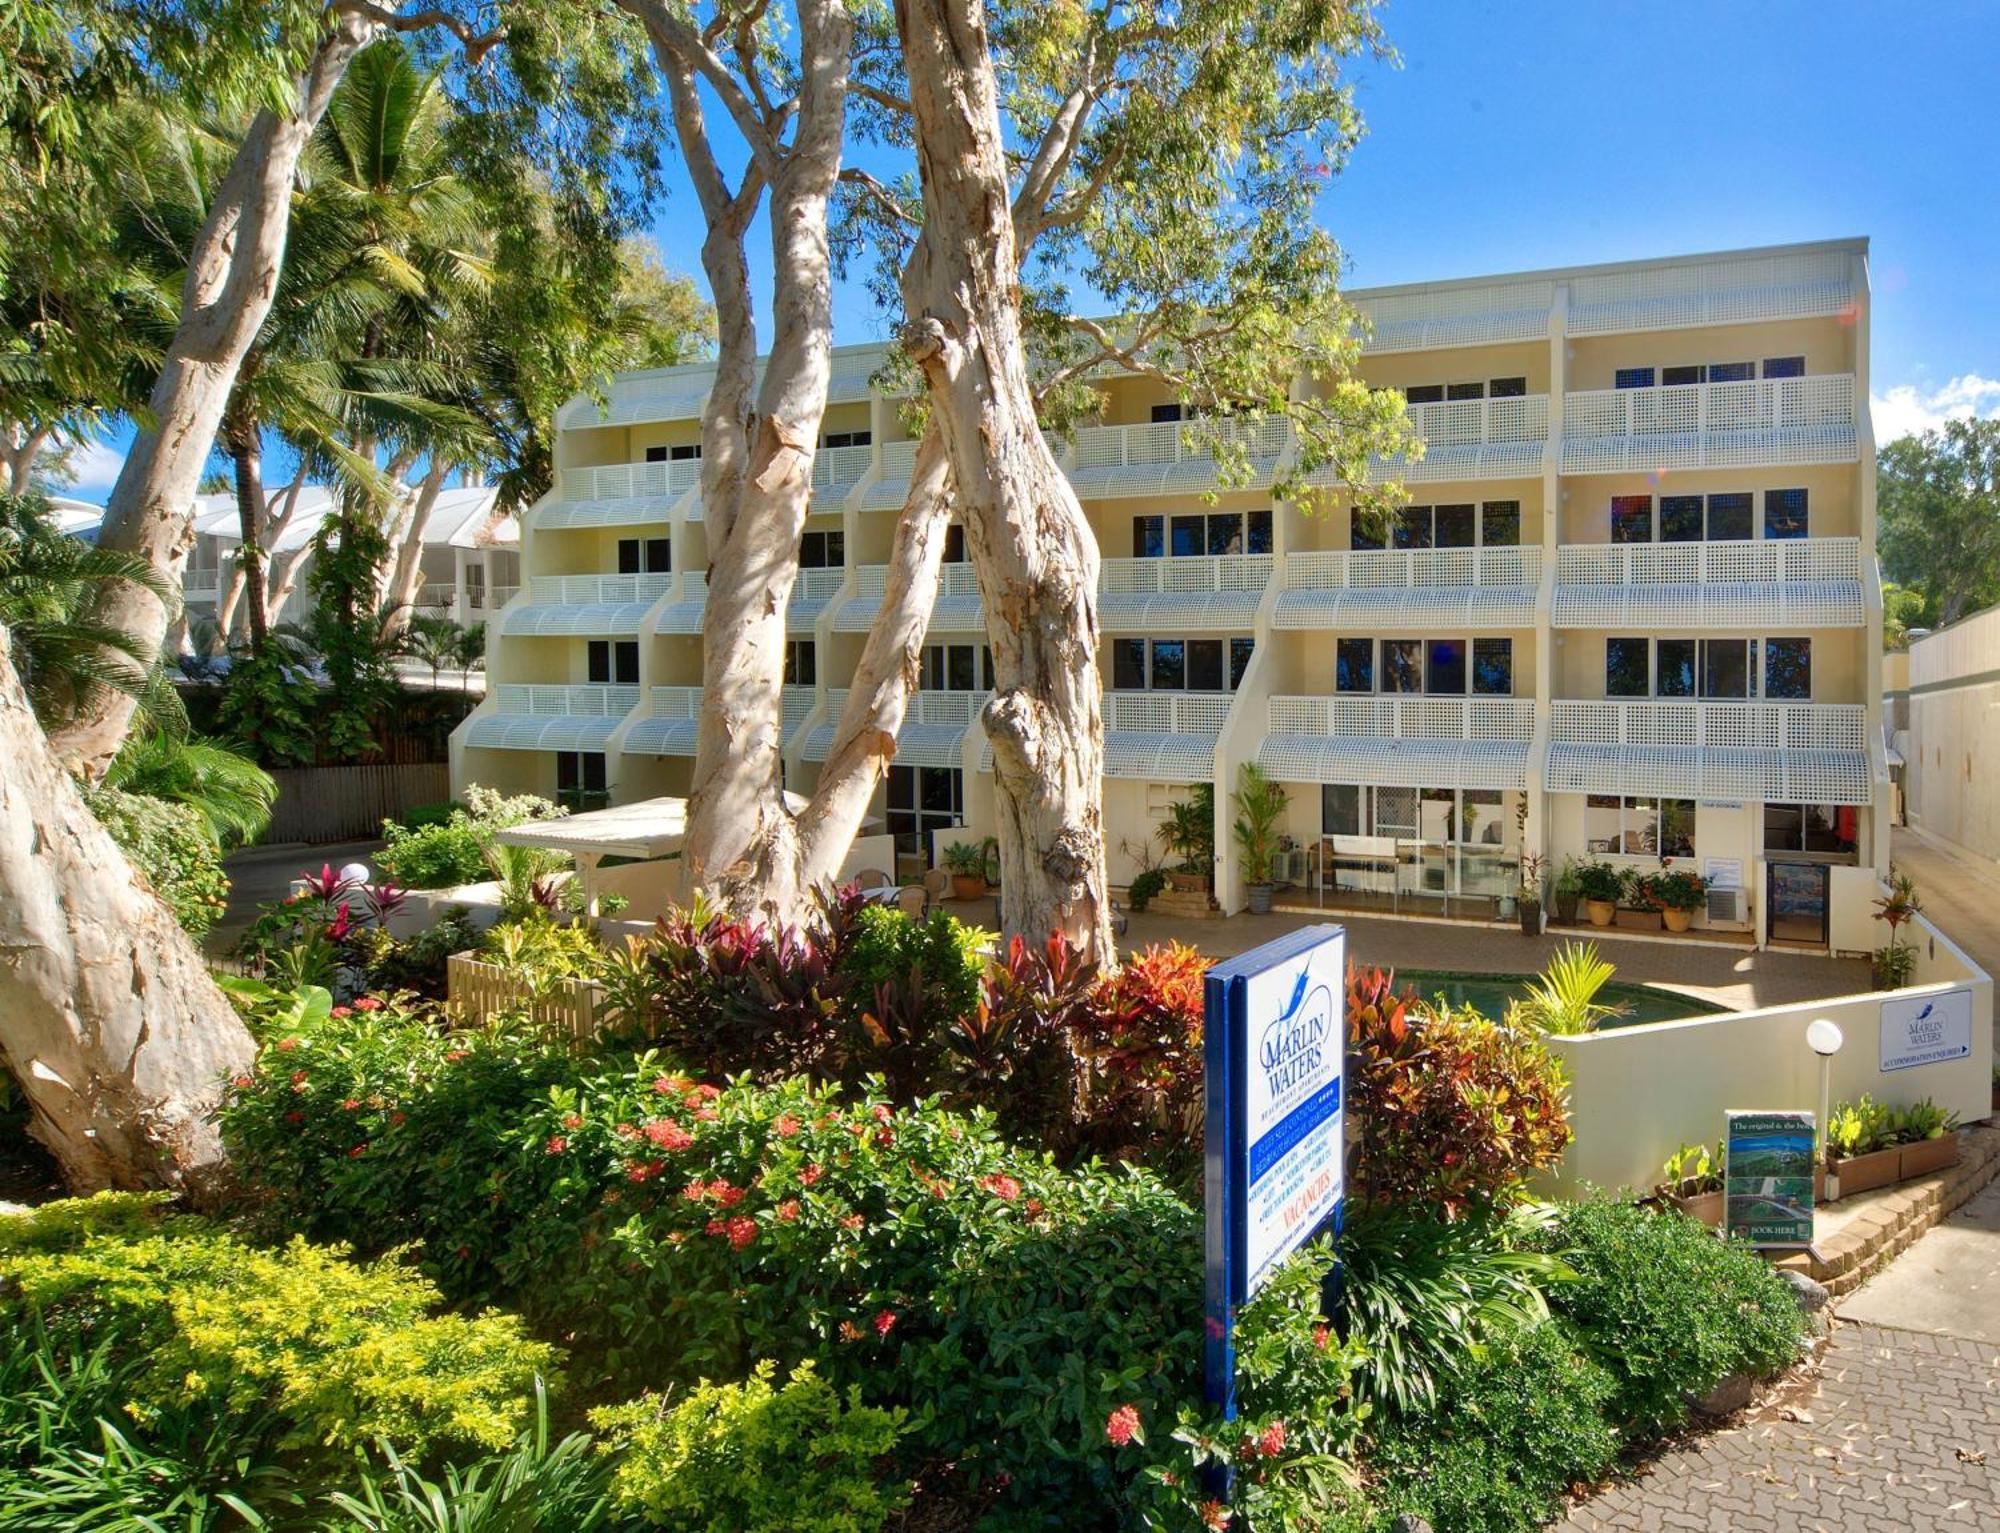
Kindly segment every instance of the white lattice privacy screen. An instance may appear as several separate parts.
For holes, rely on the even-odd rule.
[[[1102,698],[1105,735],[1104,776],[1159,782],[1195,782],[1213,779],[1215,742],[1226,722],[1234,699],[1230,694],[1123,691],[1105,691]],[[992,754],[990,744],[982,750],[981,770],[991,771]]]
[[[1853,254],[1845,250],[1783,252],[1717,261],[1668,263],[1617,272],[1578,275],[1572,279],[1566,331],[1578,336],[1840,315],[1856,303]]]
[[[895,759],[899,764],[955,768],[962,766],[963,740],[968,729],[973,728],[990,693],[921,690],[910,697],[898,739]],[[847,689],[829,690],[823,720],[808,734],[800,754],[807,761],[825,761],[829,756],[840,717],[849,698]]]
[[[656,627],[659,633],[670,634],[699,635],[702,630],[705,613],[707,570],[689,570],[681,573],[679,586],[672,601],[662,608]]]
[[[494,710],[474,717],[466,736],[466,744],[490,749],[603,751],[611,735],[639,702],[640,688],[629,685],[509,685],[496,688]]]
[[[537,530],[619,526],[665,525],[676,502],[699,486],[700,461],[656,463],[627,463],[561,470],[557,476],[556,499],[542,503],[528,514]]]
[[[1188,439],[1194,428],[1180,421],[1079,428],[1066,462],[1067,473],[1079,498],[1097,498],[1203,492],[1215,488],[1218,468],[1210,448]],[[1205,428],[1223,430],[1244,448],[1252,472],[1249,482],[1236,488],[1267,487],[1277,466],[1292,444],[1289,421],[1279,416],[1253,422],[1210,424]],[[1059,460],[1064,458],[1063,444],[1055,443]]]
[[[508,611],[502,619],[502,632],[511,635],[612,636],[637,634],[647,613],[667,591],[673,577],[665,574],[537,576],[529,584],[527,602]]]
[[[1167,558],[1114,558],[1102,560],[1099,587],[1099,621],[1104,630],[1118,632],[1249,631],[1276,563],[1271,555],[1223,555]]]
[[[1268,731],[1258,756],[1260,766],[1275,779],[1292,782],[1375,784],[1384,786],[1519,789],[1525,786],[1527,757],[1534,730],[1534,702],[1529,698],[1341,697],[1283,696],[1268,700]]]
[[[651,689],[649,713],[633,723],[622,741],[622,751],[629,755],[674,756],[694,756],[696,749],[696,739],[703,692],[699,686],[656,686]]]
[[[1552,704],[1550,745],[1544,783],[1549,791],[1854,805],[1870,803],[1871,789],[1863,705],[1757,702],[1609,701],[1558,701]]]
[[[1853,374],[1829,374],[1794,378],[1573,392],[1565,395],[1565,421],[1561,468],[1565,474],[1610,473],[1680,469],[1853,463],[1858,455]]]
[[[931,612],[930,630],[942,633],[984,633],[984,621],[975,572],[968,563],[953,563],[942,567],[940,586]],[[866,633],[874,621],[886,589],[888,566],[872,565],[856,569],[856,595],[842,604],[835,616],[834,627],[837,632]]]
[[[1820,628],[1861,626],[1865,619],[1859,539],[1842,537],[1786,540],[1571,546],[1558,551],[1553,618],[1556,627],[1658,626],[1741,629],[1768,626]]]
[[[846,573],[843,568],[802,568],[796,576],[787,611],[787,627],[790,634],[810,636],[814,630],[817,619],[845,581]]]
[[[1273,614],[1273,626],[1282,629],[1340,629],[1353,631],[1438,627],[1482,630],[1533,627],[1542,563],[1541,547],[1312,552],[1289,554],[1285,566],[1285,585]]]

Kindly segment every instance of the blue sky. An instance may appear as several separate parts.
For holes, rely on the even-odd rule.
[[[1348,252],[1353,285],[1401,282],[1854,235],[1873,241],[1873,389],[1878,437],[1935,424],[1947,414],[2000,414],[2000,3],[1938,0],[1895,6],[1851,0],[1650,0],[1392,0],[1381,13],[1401,66],[1359,64],[1356,83],[1369,134],[1321,200],[1320,217]],[[661,208],[653,231],[670,267],[699,272],[694,198],[678,187]],[[837,295],[837,340],[876,339],[885,326],[857,283]],[[76,493],[102,499],[123,456],[117,442],[90,456]]]

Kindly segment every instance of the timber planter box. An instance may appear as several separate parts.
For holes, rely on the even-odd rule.
[[[1663,928],[1662,913],[1656,909],[1642,909],[1619,906],[1616,910],[1614,924],[1617,929],[1659,932]]]
[[[1907,1143],[1898,1147],[1901,1157],[1900,1178],[1905,1179],[1931,1174],[1956,1164],[1959,1158],[1958,1133],[1954,1130],[1936,1138]]]
[[[1893,1184],[1901,1179],[1902,1146],[1891,1147],[1848,1158],[1833,1158],[1828,1170],[1837,1180],[1841,1198]]]

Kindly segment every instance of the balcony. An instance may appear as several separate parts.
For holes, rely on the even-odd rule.
[[[975,572],[969,563],[943,564],[939,590],[934,603],[929,626],[930,631],[941,633],[984,633],[983,614]],[[872,626],[886,590],[888,565],[869,565],[856,569],[856,595],[843,603],[835,617],[834,629],[839,632],[866,633]]]
[[[964,735],[976,725],[990,691],[920,690],[909,696],[894,758],[899,764],[955,768],[961,767]],[[838,723],[850,696],[846,689],[829,690],[824,718],[808,737],[800,754],[807,761],[824,761],[829,757]]]
[[[528,602],[512,608],[501,618],[502,632],[509,635],[610,636],[637,635],[650,608],[666,594],[674,577],[667,574],[611,574],[601,575],[537,576],[528,584]]]
[[[603,751],[611,735],[639,702],[640,688],[633,685],[532,685],[508,684],[494,688],[494,707],[473,717],[466,738],[467,746],[519,750],[570,750]]]
[[[1277,464],[1291,446],[1291,423],[1280,416],[1253,421],[1187,422],[1152,422],[1079,428],[1066,466],[1075,493],[1083,499],[1199,492],[1215,487],[1217,470],[1210,447],[1187,438],[1192,431],[1218,428],[1230,439],[1241,443],[1248,454],[1253,477],[1241,489],[1269,485]],[[1059,460],[1065,456],[1062,443],[1053,443]]]
[[[1572,474],[1851,463],[1858,459],[1854,380],[1850,373],[1794,378],[1574,392],[1565,395],[1562,472]]]
[[[1214,746],[1235,700],[1232,693],[1106,691],[1102,698],[1105,750],[1103,776],[1167,783],[1209,782],[1214,778]]]
[[[1861,805],[1872,800],[1863,705],[1751,701],[1647,700],[1562,701],[1553,702],[1545,785],[1549,792],[1640,795],[1719,800]]]
[[[811,483],[815,491],[829,491],[851,486],[865,476],[873,463],[875,450],[872,445],[819,448],[814,455]]]
[[[1220,630],[1248,632],[1274,570],[1275,558],[1267,554],[1105,559],[1100,565],[1099,620],[1106,631]]]
[[[183,600],[191,602],[199,601],[212,602],[217,600],[221,583],[221,570],[213,568],[200,569],[187,569],[182,572],[181,583]]]
[[[914,469],[914,460],[917,444],[913,439],[880,444],[880,472],[863,497],[861,506],[866,510],[899,510],[908,496]]]
[[[627,755],[673,756],[694,756],[703,688],[690,686],[654,686],[650,692],[650,707],[645,717],[636,720],[624,738],[620,749]]]
[[[634,462],[562,470],[557,476],[556,497],[529,513],[537,530],[666,524],[674,503],[699,486],[701,466],[699,459],[668,462]]]
[[[1376,483],[1396,481],[1408,484],[1541,476],[1549,430],[1549,395],[1530,395],[1501,398],[1446,401],[1405,406],[1411,425],[1427,446],[1422,460],[1413,463],[1402,457],[1371,458],[1369,476]],[[1325,487],[1335,483],[1331,470],[1322,469],[1309,476],[1311,483]]]
[[[1540,546],[1378,550],[1295,553],[1286,558],[1284,589],[1276,605],[1272,626],[1281,629],[1406,629],[1439,627],[1473,629],[1521,628],[1534,626],[1542,566]]]
[[[705,615],[707,570],[686,570],[681,573],[673,598],[661,611],[654,630],[661,634],[699,635],[702,631]]]
[[[797,573],[787,611],[787,630],[793,634],[811,635],[818,618],[846,580],[846,570],[842,567],[804,568]]]
[[[1525,787],[1527,760],[1535,729],[1535,705],[1531,698],[1370,695],[1341,696],[1275,696],[1269,700],[1268,727],[1258,762],[1271,777],[1287,782],[1356,783],[1384,786],[1517,790]]]
[[[1567,628],[1652,627],[1736,629],[1759,627],[1823,628],[1860,626],[1865,620],[1860,543],[1855,537],[1656,544],[1571,545],[1557,551],[1553,625]]]

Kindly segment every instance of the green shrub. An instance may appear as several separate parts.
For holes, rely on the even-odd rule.
[[[1356,1133],[1351,1154],[1351,1185],[1359,1200],[1435,1209],[1447,1216],[1514,1200],[1530,1175],[1558,1163],[1570,1139],[1562,1065],[1533,1034],[1505,1027],[1468,1009],[1453,1011],[1426,1005],[1407,991],[1396,994],[1389,973],[1349,966],[1347,1098]]]
[[[1579,1278],[1550,1292],[1551,1307],[1571,1324],[1581,1345],[1615,1382],[1609,1410],[1613,1421],[1646,1434],[1668,1429],[1686,1418],[1691,1403],[1731,1373],[1774,1374],[1795,1360],[1805,1332],[1804,1320],[1789,1289],[1749,1246],[1717,1239],[1714,1232],[1683,1215],[1607,1200],[1564,1205],[1538,1240],[1573,1266]]]
[[[806,1362],[797,1366],[782,1387],[772,1387],[775,1365],[766,1359],[740,1384],[713,1384],[705,1379],[668,1401],[652,1396],[592,1412],[592,1424],[608,1435],[603,1448],[616,1456],[611,1495],[618,1508],[658,1526],[718,1533],[786,1533],[808,1527],[826,1533],[872,1533],[908,1501],[909,1487],[877,1469],[905,1430],[906,1413],[866,1407],[857,1388],[849,1388],[846,1400]]]
[[[1167,872],[1161,868],[1147,868],[1135,875],[1128,887],[1128,900],[1132,910],[1136,912],[1144,912],[1153,898],[1167,888],[1170,882]]]
[[[1619,1440],[1603,1414],[1614,1387],[1610,1376],[1583,1354],[1561,1321],[1531,1325],[1492,1344],[1452,1376],[1433,1408],[1385,1417],[1370,1458],[1383,1511],[1416,1513],[1440,1533],[1526,1533],[1551,1519],[1571,1483],[1595,1479],[1613,1462]]]
[[[188,805],[107,789],[85,790],[85,801],[116,843],[173,912],[183,929],[196,939],[205,934],[225,910],[230,884],[221,864],[221,854],[206,817]]]
[[[466,806],[457,800],[449,800],[444,802],[417,806],[405,812],[400,819],[401,826],[409,830],[416,830],[449,822],[453,814],[465,811]]]
[[[555,1350],[523,1336],[515,1320],[497,1315],[433,1316],[440,1295],[424,1277],[392,1263],[353,1265],[339,1247],[316,1247],[299,1238],[278,1250],[255,1247],[198,1219],[166,1214],[156,1203],[132,1195],[105,1194],[0,1218],[0,1246],[10,1283],[0,1308],[13,1324],[117,1331],[148,1361],[145,1374],[132,1382],[127,1412],[144,1425],[154,1413],[201,1401],[225,1417],[274,1412],[287,1423],[279,1445],[297,1449],[348,1448],[383,1438],[420,1453],[435,1441],[502,1447],[517,1435],[535,1377],[552,1372]]]
[[[374,858],[380,869],[402,887],[414,889],[455,888],[484,881],[490,877],[485,856],[489,833],[458,811],[445,820],[409,829],[393,821],[383,821],[384,848]]]
[[[488,929],[472,945],[487,962],[502,964],[533,988],[542,988],[564,979],[595,977],[604,965],[607,951],[595,928],[583,922],[560,922],[545,912],[538,911],[515,920],[506,920]]]

